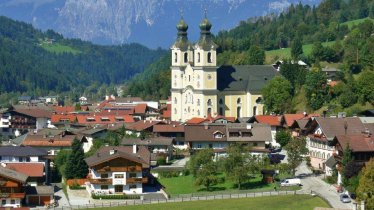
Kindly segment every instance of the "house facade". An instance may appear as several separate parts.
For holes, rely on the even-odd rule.
[[[24,189],[28,176],[26,175],[10,169],[5,168],[0,166],[0,188],[1,194],[0,203],[0,207],[12,207],[14,208],[21,207],[23,199],[25,198],[25,189]]]
[[[100,194],[104,195],[109,194],[143,194],[143,184],[147,183],[150,163],[150,154],[147,148],[134,145],[129,147],[124,146],[112,147],[102,147],[93,155],[85,159],[89,169],[87,188],[88,192],[92,194]]]

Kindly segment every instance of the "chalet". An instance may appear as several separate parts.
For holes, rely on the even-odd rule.
[[[338,79],[338,75],[341,71],[340,69],[329,67],[325,66],[327,67],[322,68],[322,72],[326,75],[326,77],[329,82],[334,81],[337,79]]]
[[[3,167],[25,174],[29,176],[27,183],[32,186],[41,185],[49,182],[50,177],[48,173],[49,169],[49,160],[46,158],[48,154],[45,150],[35,148],[26,146],[4,146],[0,148],[0,161]]]
[[[0,183],[1,199],[0,197],[1,203],[0,207],[11,207],[16,208],[21,207],[22,202],[25,197],[25,189],[24,189],[28,176],[26,175],[10,169],[3,167],[0,166]]]
[[[173,140],[175,139],[168,137],[146,137],[145,139],[135,138],[124,138],[121,143],[121,145],[128,146],[138,145],[139,146],[144,146],[150,151],[151,155],[151,160],[154,164],[160,156],[165,157],[167,162],[172,158],[173,150]]]
[[[89,151],[93,144],[94,139],[103,139],[107,136],[108,130],[105,128],[83,128],[81,129],[72,129],[68,130],[75,134],[80,136],[84,136],[85,138],[85,140],[83,142],[83,149],[85,153]]]
[[[149,133],[149,134],[153,132],[153,126],[160,124],[167,124],[163,121],[154,121],[150,120],[150,121],[145,120],[141,120],[127,125],[126,128],[126,134],[130,135],[134,135],[138,137],[140,137],[141,133]]]
[[[330,158],[333,154],[335,149],[333,142],[335,136],[344,135],[354,135],[359,134],[366,129],[360,119],[356,117],[338,118],[328,118],[318,117],[313,119],[310,119],[306,126],[306,131],[307,137],[306,137],[312,168],[318,169],[325,171],[325,166],[326,160]]]
[[[87,141],[85,137],[86,136],[78,135],[74,134],[68,131],[63,130],[51,129],[46,129],[36,133],[28,133],[25,138],[22,144],[24,146],[29,146],[41,149],[48,151],[48,155],[53,156],[57,155],[58,152],[62,149],[70,149],[74,140],[74,139],[78,139],[79,141],[83,142]]]
[[[279,145],[276,141],[275,139],[276,133],[278,130],[282,128],[282,122],[281,124],[282,117],[278,115],[257,115],[252,117],[246,122],[249,123],[258,123],[267,124],[271,126],[272,140],[270,143],[274,146],[278,146]]]
[[[186,126],[184,125],[179,123],[173,122],[168,123],[170,124],[158,124],[153,126],[153,132],[155,136],[166,137],[172,138],[173,140],[174,147],[180,149],[186,149],[189,147],[188,146],[184,140],[185,132],[184,127]]]
[[[26,105],[30,104],[32,97],[30,96],[22,96],[18,97],[18,104],[22,105]]]
[[[147,148],[134,145],[129,147],[124,146],[112,147],[102,147],[93,155],[85,159],[89,169],[87,188],[90,194],[139,194],[143,193],[143,184],[148,183],[148,178],[150,163],[150,154]]]

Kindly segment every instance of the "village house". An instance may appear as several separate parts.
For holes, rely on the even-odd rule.
[[[25,185],[28,178],[28,176],[22,173],[3,167],[0,166],[0,185],[1,199],[0,197],[1,203],[0,207],[10,207],[17,208],[21,207],[23,199],[25,198]]]
[[[134,145],[129,147],[123,146],[112,147],[110,146],[100,148],[95,154],[85,159],[89,169],[87,188],[90,194],[98,194],[102,195],[111,194],[139,194],[143,193],[143,184],[148,183],[148,178],[150,163],[150,154],[147,148]]]
[[[270,143],[273,147],[277,147],[281,146],[276,142],[275,136],[276,138],[276,132],[283,127],[281,122],[282,118],[282,116],[276,115],[257,115],[248,119],[247,123],[256,123],[267,124],[271,126],[272,141]]]
[[[307,147],[309,151],[310,158],[312,167],[315,169],[320,170],[324,172],[329,176],[331,175],[331,170],[326,170],[326,162],[334,153],[335,149],[333,141],[335,136],[344,135],[352,135],[361,134],[365,129],[363,124],[358,117],[336,118],[331,118],[317,117],[313,119],[310,119],[306,126],[306,133]]]
[[[50,178],[49,169],[49,161],[47,158],[48,152],[42,149],[35,148],[27,146],[4,146],[0,148],[0,158],[1,166],[28,175],[29,177],[27,181],[28,184],[34,186],[38,185],[42,185],[49,182]]]
[[[188,148],[188,146],[184,140],[185,133],[184,128],[185,125],[175,122],[171,122],[167,124],[158,124],[153,126],[153,133],[155,136],[172,138],[173,140],[173,147],[181,150],[184,150]]]

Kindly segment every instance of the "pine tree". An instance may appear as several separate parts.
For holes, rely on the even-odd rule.
[[[300,59],[300,55],[304,54],[303,53],[302,45],[301,41],[299,37],[296,37],[292,43],[291,46],[291,56],[294,62],[296,62]]]
[[[87,176],[88,172],[88,167],[84,159],[85,158],[84,153],[81,142],[79,140],[75,139],[74,140],[72,146],[72,151],[70,155],[69,156],[65,169],[65,175],[67,179],[78,178],[84,178]]]

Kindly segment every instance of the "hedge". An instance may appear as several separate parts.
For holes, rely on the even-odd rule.
[[[92,194],[92,198],[95,199],[140,199],[140,195],[128,195],[124,194],[116,195],[100,195]]]

